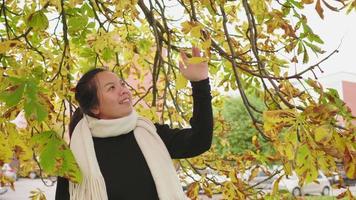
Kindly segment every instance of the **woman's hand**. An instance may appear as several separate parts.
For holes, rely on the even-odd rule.
[[[186,52],[180,51],[180,55],[182,59],[183,62],[179,61],[179,66],[180,70],[184,77],[190,81],[199,81],[208,78],[208,66],[207,62],[203,62],[194,64],[193,63],[189,63],[189,59],[185,53]],[[201,59],[201,52],[199,48],[193,46],[192,49],[192,57],[200,57]]]

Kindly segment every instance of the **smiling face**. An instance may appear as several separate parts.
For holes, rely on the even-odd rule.
[[[127,116],[132,112],[132,97],[131,93],[126,86],[125,82],[119,78],[113,73],[108,71],[104,71],[97,74],[95,78],[97,85],[97,94],[99,102],[99,105],[91,109],[92,113],[99,119],[114,119]]]

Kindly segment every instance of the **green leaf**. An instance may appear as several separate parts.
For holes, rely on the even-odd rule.
[[[309,34],[308,39],[310,39],[311,42],[315,41],[316,42],[320,44],[324,44],[324,42],[318,35],[314,34]]]
[[[326,88],[326,89],[328,92],[327,93],[338,99],[340,98],[340,95],[339,95],[337,90],[333,88]]]
[[[86,26],[88,22],[88,18],[83,16],[74,16],[76,17],[72,17],[68,19],[68,28],[69,32],[73,33],[81,30]]]
[[[36,80],[29,80],[26,82],[25,99],[24,107],[25,115],[26,117],[30,117],[39,122],[43,121],[47,116],[48,114],[46,109],[39,100],[38,97],[38,87],[36,84]]]
[[[55,171],[56,157],[58,153],[60,144],[60,141],[54,137],[50,137],[42,151],[40,155],[40,164],[43,169],[48,173],[52,173]]]
[[[304,43],[314,51],[312,52],[323,54],[321,53],[325,53],[325,51],[324,51],[319,47],[309,42],[304,41],[306,42]]]
[[[42,30],[46,30],[48,28],[49,24],[49,22],[46,16],[43,12],[42,10],[39,10],[30,15],[27,20],[27,25],[35,30],[41,31]]]
[[[49,131],[45,131],[32,137],[31,141],[35,146],[37,151],[39,151],[40,160],[40,164],[44,171],[53,175],[56,175],[64,177],[76,183],[81,182],[82,178],[82,175],[74,157],[67,144],[59,137],[55,131],[51,130]]]
[[[302,21],[298,21],[296,25],[295,26],[295,30],[298,30],[300,28]]]
[[[30,41],[31,41],[33,45],[39,45],[42,41],[44,39],[41,38],[41,34],[36,33],[38,32],[33,32],[33,34],[31,38],[30,37]]]
[[[86,48],[84,47],[80,49],[80,56],[83,57],[87,58],[87,57],[91,58],[89,57],[95,57],[96,54],[95,53],[92,48]]]
[[[303,24],[302,22],[304,32],[307,34],[313,33],[312,29],[307,25],[305,21],[303,21]]]
[[[36,100],[35,101],[32,99],[26,99],[24,107],[25,115],[27,117],[32,117],[39,122],[43,121],[47,117],[48,113],[44,106]]]
[[[17,105],[21,100],[22,99],[25,87],[25,85],[23,84],[19,85],[18,85],[16,89],[12,92],[5,92],[2,94],[0,94],[0,101],[2,101],[6,103],[6,106],[11,107]]]
[[[87,28],[95,28],[95,23],[94,22],[90,22],[89,24],[88,22]]]
[[[103,49],[102,56],[102,58],[106,61],[108,61],[113,58],[114,55],[113,50],[110,49],[106,47]]]
[[[37,99],[38,89],[38,88],[35,82],[32,82],[36,80],[33,79],[31,80],[26,81],[26,90],[25,95],[29,98],[35,100]]]
[[[309,60],[309,56],[307,51],[304,47],[305,52],[304,50],[303,61],[304,65],[306,62],[307,64]]]
[[[302,42],[300,42],[302,41],[298,42],[298,47],[297,52],[299,56],[304,50],[304,48]]]
[[[305,145],[303,145],[298,148],[296,153],[297,153],[296,161],[297,165],[303,165],[305,162],[307,156],[310,155],[310,152],[307,146],[308,145],[303,144]]]
[[[288,0],[288,2],[289,2],[293,5],[300,9],[303,9],[304,8],[302,3],[298,2],[297,2],[294,0]]]
[[[150,51],[150,49],[152,46],[153,45],[151,41],[150,40],[142,39],[143,40],[139,40],[138,44],[140,52],[145,53]]]
[[[45,131],[39,134],[37,134],[33,136],[32,135],[31,142],[34,146],[36,146],[43,144],[43,145],[46,143],[42,141],[47,141],[49,137],[50,138],[52,136],[53,132],[51,131]],[[42,146],[39,146],[39,148],[42,148]]]
[[[80,8],[85,11],[84,14],[89,17],[91,18],[95,17],[93,10],[88,4],[89,3],[84,3],[82,7]]]

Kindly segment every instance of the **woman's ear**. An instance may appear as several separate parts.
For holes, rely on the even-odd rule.
[[[99,108],[97,107],[99,106],[96,106],[90,110],[93,114],[97,116],[100,112]]]

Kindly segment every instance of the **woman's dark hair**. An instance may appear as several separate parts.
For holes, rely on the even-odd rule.
[[[79,103],[79,106],[71,117],[69,125],[69,134],[71,138],[72,132],[73,132],[75,127],[78,123],[83,117],[83,113],[94,117],[94,115],[91,111],[91,109],[99,104],[99,102],[97,94],[97,87],[95,79],[95,76],[100,72],[106,71],[105,69],[101,68],[95,68],[91,70],[90,70],[83,75],[78,82],[75,88],[75,98],[78,103]]]

